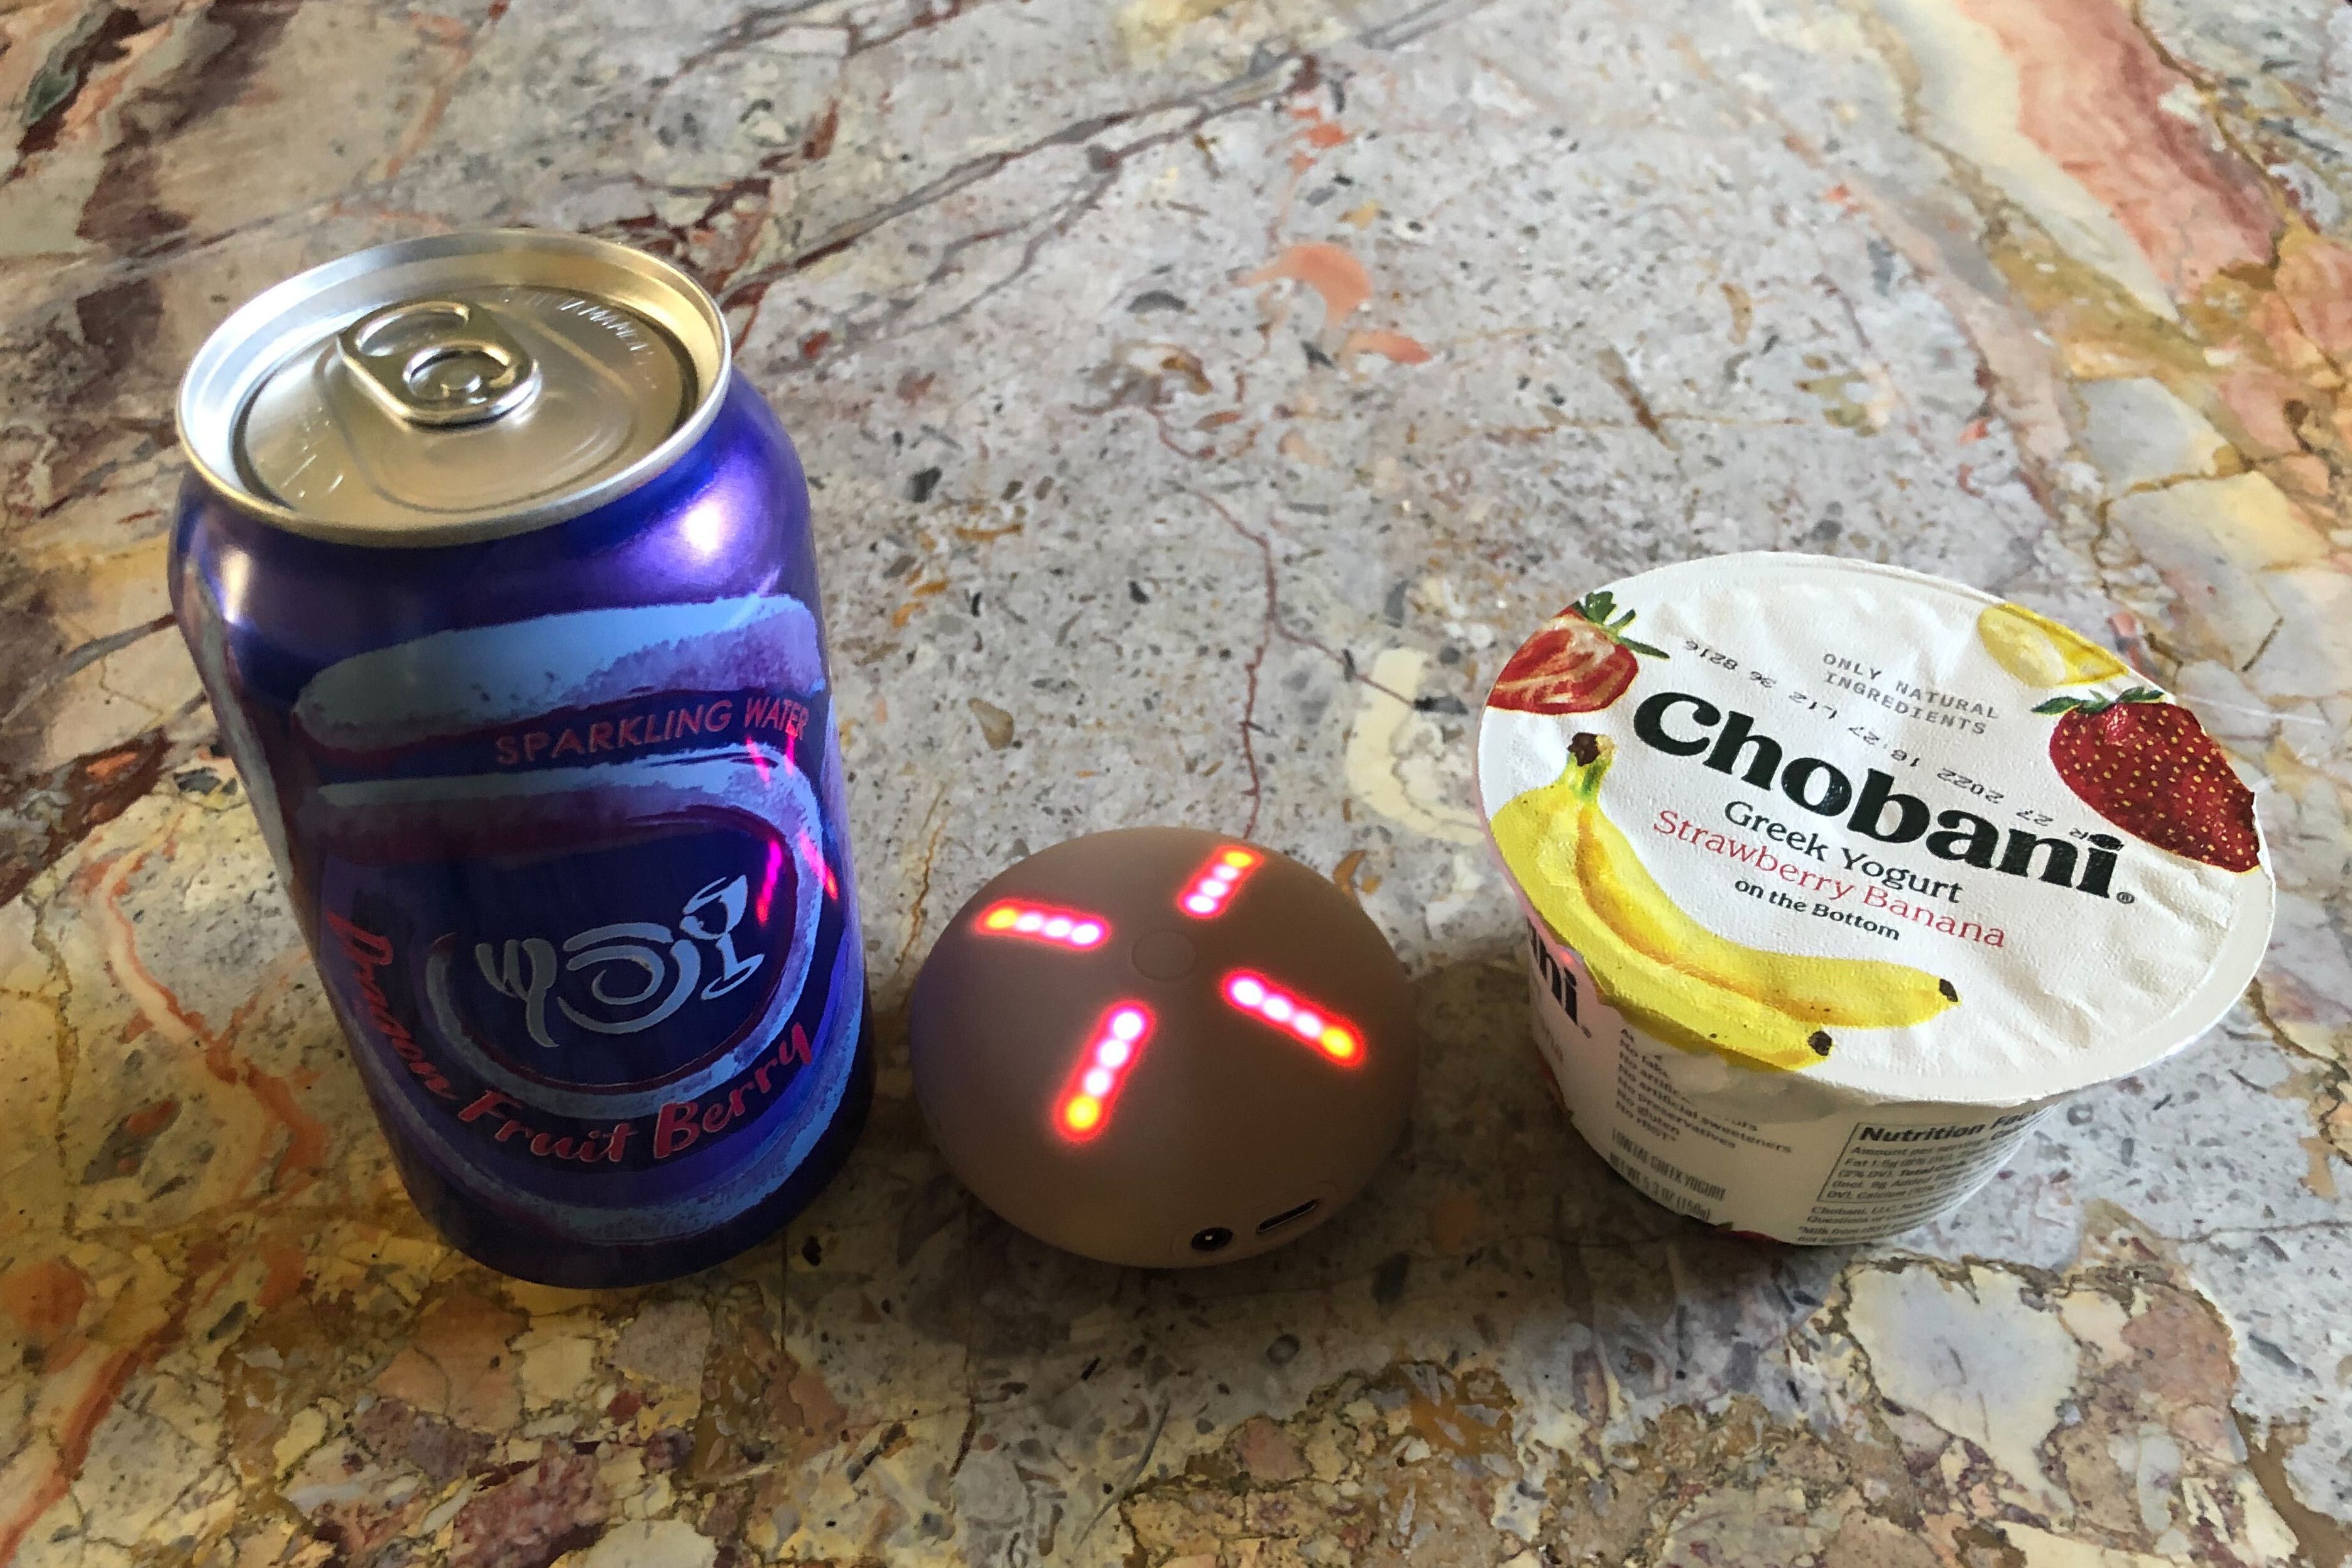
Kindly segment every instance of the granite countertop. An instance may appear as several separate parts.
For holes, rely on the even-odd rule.
[[[2330,0],[822,0],[676,6],[611,0],[0,0],[0,1560],[46,1565],[979,1563],[1780,1564],[2090,1568],[2346,1563],[2352,1551],[2352,9]],[[677,257],[712,286],[813,474],[884,1059],[875,1118],[845,1174],[778,1239],[706,1276],[627,1293],[567,1293],[499,1279],[441,1246],[401,1193],[163,601],[176,376],[231,305],[295,269],[373,241],[486,223],[580,227]],[[1602,1168],[1539,1088],[1510,911],[1469,809],[1467,728],[1504,651],[1570,595],[1652,562],[1776,545],[1895,562],[1965,579],[2089,628],[2185,695],[2258,786],[2284,903],[2262,978],[2201,1047],[2053,1116],[1970,1205],[1885,1246],[1807,1251],[1727,1240],[1651,1205]],[[1414,973],[1429,1056],[1409,1141],[1357,1207],[1288,1250],[1224,1270],[1139,1274],[1059,1256],[994,1221],[941,1169],[908,1099],[903,1005],[939,921],[1011,858],[1088,828],[1176,819],[1250,834],[1326,869],[1393,937]]]

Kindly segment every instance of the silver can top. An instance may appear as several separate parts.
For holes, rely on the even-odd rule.
[[[339,542],[386,545],[459,543],[525,531],[615,499],[661,471],[709,426],[730,374],[728,331],[715,302],[689,276],[667,262],[607,241],[549,231],[467,232],[379,246],[309,270],[266,291],[234,312],[200,348],[181,387],[177,415],[182,443],[197,471],[223,496],[292,531]]]

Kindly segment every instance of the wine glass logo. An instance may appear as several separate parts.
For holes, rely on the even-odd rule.
[[[668,925],[647,921],[619,921],[580,931],[558,945],[543,937],[509,939],[499,947],[478,942],[473,954],[482,979],[496,992],[522,1004],[527,1034],[539,1047],[553,1051],[561,1043],[551,1031],[550,1003],[562,1018],[583,1031],[608,1037],[634,1035],[661,1026],[692,1000],[713,1001],[742,984],[766,962],[766,954],[737,952],[733,935],[751,901],[746,877],[715,879],[686,900],[674,930]],[[585,978],[584,996],[575,985],[568,995],[558,989],[564,974]],[[702,948],[707,944],[712,951],[707,966]]]

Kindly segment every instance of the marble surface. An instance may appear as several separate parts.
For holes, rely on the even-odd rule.
[[[30,1565],[986,1563],[2106,1567],[2345,1563],[2352,1552],[2352,10],[2331,0],[0,0],[0,1557]],[[439,1245],[399,1192],[164,605],[173,381],[209,327],[264,283],[369,241],[488,223],[577,226],[678,257],[714,289],[814,476],[885,1061],[874,1124],[844,1179],[776,1241],[705,1277],[634,1293],[560,1293],[493,1277]],[[1950,574],[2085,626],[2187,695],[2257,786],[2285,899],[2263,976],[2204,1045],[2053,1117],[1971,1205],[1884,1247],[1800,1252],[1725,1240],[1655,1209],[1605,1173],[1538,1089],[1508,910],[1469,813],[1466,716],[1515,636],[1583,587],[1653,562],[1768,545],[1825,550]],[[1005,859],[1087,828],[1179,818],[1253,834],[1328,869],[1391,934],[1415,973],[1430,1062],[1408,1143],[1356,1209],[1285,1253],[1222,1271],[1142,1275],[1055,1255],[980,1212],[930,1153],[907,1095],[903,999],[939,921]]]

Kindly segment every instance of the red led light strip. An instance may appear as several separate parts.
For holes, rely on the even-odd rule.
[[[1132,1001],[1118,1003],[1106,1013],[1055,1102],[1053,1122],[1057,1132],[1067,1141],[1084,1143],[1100,1133],[1108,1123],[1114,1105],[1151,1031],[1153,1018],[1149,1009]]]
[[[1229,973],[1220,988],[1223,997],[1236,1009],[1257,1017],[1339,1065],[1354,1068],[1362,1061],[1365,1048],[1361,1033],[1346,1022],[1282,989],[1260,974],[1246,970]]]
[[[1217,851],[1189,884],[1178,900],[1181,910],[1198,919],[1209,919],[1220,915],[1240,884],[1265,858],[1259,852],[1238,847],[1227,847]]]
[[[991,906],[975,922],[975,929],[982,933],[1022,938],[1056,946],[1084,951],[1100,946],[1109,937],[1109,923],[1097,915],[1013,900],[1003,900]]]

